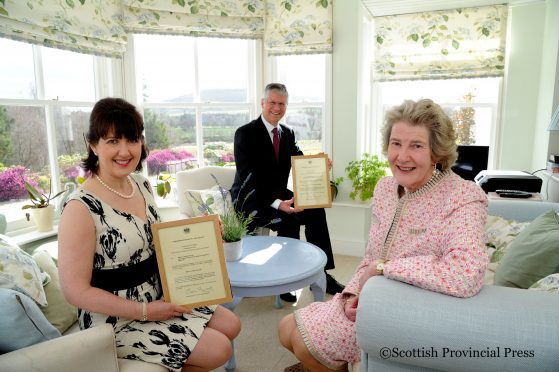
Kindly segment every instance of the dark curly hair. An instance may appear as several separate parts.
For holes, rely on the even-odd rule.
[[[97,173],[98,167],[98,158],[89,145],[97,145],[100,139],[104,138],[112,132],[116,138],[125,138],[131,141],[141,141],[142,145],[142,150],[140,159],[136,171],[142,171],[142,162],[148,157],[148,152],[143,135],[144,125],[142,117],[135,107],[124,99],[118,98],[105,98],[98,101],[94,106],[90,116],[88,133],[86,135],[86,139],[88,146],[88,154],[82,161],[82,166],[85,170],[93,173]]]

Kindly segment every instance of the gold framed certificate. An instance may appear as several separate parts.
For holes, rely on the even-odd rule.
[[[332,204],[329,174],[328,157],[326,154],[316,154],[318,155],[296,156],[291,156],[293,182],[294,204],[296,208],[306,209],[317,208],[330,208]]]
[[[210,215],[187,219],[153,224],[152,229],[156,251],[156,255],[165,301],[190,308],[232,302],[232,297],[223,248],[218,215]]]

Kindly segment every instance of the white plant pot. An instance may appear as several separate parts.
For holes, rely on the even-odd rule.
[[[35,208],[31,209],[31,214],[37,230],[39,232],[45,232],[53,230],[54,212],[54,208],[51,204],[47,207],[43,208]]]
[[[242,240],[235,242],[224,242],[224,253],[226,261],[235,261],[239,260],[242,256]]]

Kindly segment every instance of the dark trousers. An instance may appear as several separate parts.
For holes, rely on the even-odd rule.
[[[326,217],[326,214],[323,208],[311,209],[306,209],[298,213],[288,214],[270,207],[271,212],[274,216],[271,218],[282,218],[280,223],[267,225],[269,228],[277,232],[278,236],[288,237],[296,239],[300,239],[300,226],[305,225],[305,231],[306,241],[320,248],[326,254],[327,260],[325,270],[334,269],[335,265],[332,250]],[[260,219],[260,224],[264,225]]]

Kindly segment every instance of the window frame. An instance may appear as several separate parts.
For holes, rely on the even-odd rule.
[[[85,107],[92,108],[97,100],[101,97],[110,95],[113,91],[114,81],[113,83],[114,76],[113,71],[118,68],[116,60],[104,57],[92,56],[93,60],[94,96],[95,102],[79,101],[71,101],[45,98],[45,81],[43,71],[43,64],[42,51],[44,46],[33,44],[29,44],[32,50],[34,73],[34,78],[36,93],[35,99],[22,99],[6,98],[0,97],[0,106],[9,106],[34,107],[43,109],[45,117],[44,125],[47,137],[48,164],[50,172],[49,176],[51,180],[58,179],[60,173],[58,163],[58,151],[56,143],[56,125],[53,112],[53,108],[58,107],[62,108],[67,107]],[[34,230],[34,223],[26,218],[26,213],[22,211],[21,218],[14,220],[8,222],[7,233],[16,234],[28,232]],[[61,191],[63,186],[57,182],[52,184],[52,191],[53,195]],[[60,214],[55,201],[55,223],[57,223]]]

